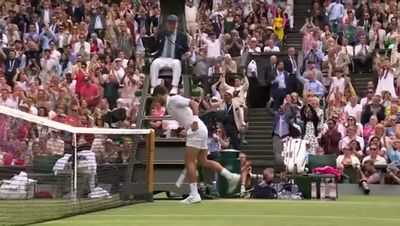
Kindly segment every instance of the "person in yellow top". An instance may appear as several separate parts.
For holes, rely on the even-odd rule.
[[[279,6],[278,6],[276,10],[276,11],[273,22],[273,26],[274,32],[277,36],[280,41],[282,41],[284,37],[284,29],[286,24],[286,20],[283,9]]]
[[[392,98],[391,101],[391,103],[386,106],[385,109],[385,114],[386,116],[397,115],[398,112],[400,112],[400,102],[398,98]]]

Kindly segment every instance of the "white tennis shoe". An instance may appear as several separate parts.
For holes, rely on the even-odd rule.
[[[179,201],[183,204],[193,204],[200,203],[202,201],[200,196],[199,194],[195,195],[190,194],[187,198],[181,201]]]
[[[240,184],[241,175],[239,174],[233,173],[231,177],[229,178],[228,179],[228,191],[226,191],[230,194],[234,192],[235,190],[236,189],[237,189]]]

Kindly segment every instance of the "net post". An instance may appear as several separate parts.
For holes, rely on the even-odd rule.
[[[147,201],[149,202],[153,202],[154,180],[154,166],[155,146],[155,132],[152,128],[150,132],[147,136],[147,141],[146,143],[148,155],[147,170]]]
[[[78,166],[77,157],[77,134],[75,133],[73,133],[73,161],[74,165],[73,170],[73,183],[72,196],[72,200],[74,205],[77,205],[77,173],[78,169],[77,164]]]

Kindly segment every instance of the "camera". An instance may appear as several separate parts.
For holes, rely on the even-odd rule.
[[[369,195],[370,191],[370,189],[368,185],[367,181],[363,180],[361,181],[360,181],[359,185],[363,191],[365,195]]]

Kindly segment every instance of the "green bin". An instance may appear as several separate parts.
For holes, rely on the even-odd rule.
[[[233,173],[237,173],[240,174],[241,167],[240,166],[239,151],[231,149],[226,149],[228,150],[221,151],[220,154],[220,164],[229,171]],[[224,198],[229,197],[233,197],[237,196],[240,192],[240,182],[236,185],[229,185],[229,183],[227,179],[221,175],[219,175],[217,184],[218,186],[218,190],[220,197]],[[234,186],[236,187],[231,187]]]

